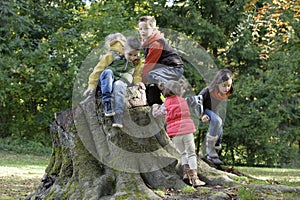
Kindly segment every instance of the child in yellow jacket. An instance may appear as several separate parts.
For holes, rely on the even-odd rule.
[[[109,50],[100,60],[93,70],[89,77],[88,88],[84,91],[83,95],[85,96],[90,93],[94,93],[98,83],[101,89],[102,97],[102,102],[104,106],[105,116],[114,116],[114,122],[112,126],[122,128],[122,117],[124,112],[125,98],[125,94],[127,86],[136,83],[142,87],[146,87],[141,83],[141,77],[140,72],[142,64],[141,60],[138,58],[141,46],[140,42],[137,38],[133,37],[129,37],[126,39],[123,35],[119,33],[114,33],[116,34],[111,34],[106,37],[106,44]]]

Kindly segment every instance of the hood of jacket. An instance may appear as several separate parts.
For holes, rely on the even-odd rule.
[[[122,40],[112,40],[109,44],[109,49],[110,49],[119,53],[122,55],[124,55],[123,49],[125,44],[126,43]]]
[[[143,44],[142,47],[143,47],[147,46],[156,41],[164,37],[163,36],[159,31],[157,31],[149,37]]]

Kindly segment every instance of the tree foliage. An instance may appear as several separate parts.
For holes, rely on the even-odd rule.
[[[137,19],[143,15],[155,15],[159,27],[171,29],[183,33],[194,40],[196,45],[206,50],[214,60],[218,68],[229,68],[235,73],[234,86],[236,90],[228,101],[224,135],[224,147],[222,154],[228,163],[254,165],[282,165],[294,160],[296,146],[300,141],[299,122],[299,35],[300,31],[299,18],[300,9],[297,1],[270,0],[266,1],[220,0],[177,0],[171,1],[161,0],[155,1],[111,0],[91,0],[89,6],[80,0],[42,0],[32,1],[20,0],[16,1],[1,1],[0,40],[0,77],[1,81],[0,100],[0,137],[12,136],[23,139],[32,139],[49,145],[49,124],[54,118],[54,113],[59,112],[71,106],[73,83],[82,63],[91,50],[100,45],[107,34],[114,32],[124,32],[137,28]],[[193,71],[193,67],[187,67],[185,74],[197,94],[205,85],[203,78]],[[200,122],[199,131],[203,135],[208,127]]]

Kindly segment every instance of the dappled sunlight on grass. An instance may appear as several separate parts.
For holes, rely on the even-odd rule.
[[[45,172],[48,162],[49,156],[42,156],[26,155],[16,154],[0,151],[0,200],[10,200],[23,199],[36,189],[41,182],[41,179]]]
[[[5,176],[11,176],[9,175],[19,176],[32,178],[33,177],[39,177],[44,173],[46,166],[33,166],[29,165],[31,166],[25,166],[18,168],[19,167],[14,167],[0,166],[0,177]]]
[[[4,176],[0,176],[0,198],[1,200],[6,199],[23,199],[36,189],[35,188],[39,185],[41,178],[40,176],[36,176],[31,178],[26,176],[24,177],[21,175],[16,175],[10,174],[12,175]]]
[[[296,169],[278,168],[269,168],[249,167],[235,167],[236,169],[245,174],[261,180],[272,180],[276,181],[280,183],[299,183],[300,185],[300,169]]]

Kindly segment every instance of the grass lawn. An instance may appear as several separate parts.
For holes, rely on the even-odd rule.
[[[42,177],[48,164],[49,159],[50,155],[48,156],[43,156],[27,155],[11,153],[0,151],[0,200],[10,200],[23,199],[36,189],[39,185]],[[282,185],[300,186],[300,169],[271,168],[264,168],[242,167],[234,167],[239,171],[246,174],[263,181],[280,183]]]
[[[23,199],[35,190],[35,189],[40,183],[42,177],[48,164],[49,156],[40,156],[17,154],[0,151],[0,200],[10,200]]]
[[[260,180],[266,181],[270,183],[285,185],[292,186],[300,186],[300,169],[277,168],[270,168],[250,167],[236,167],[234,168],[243,173]]]

